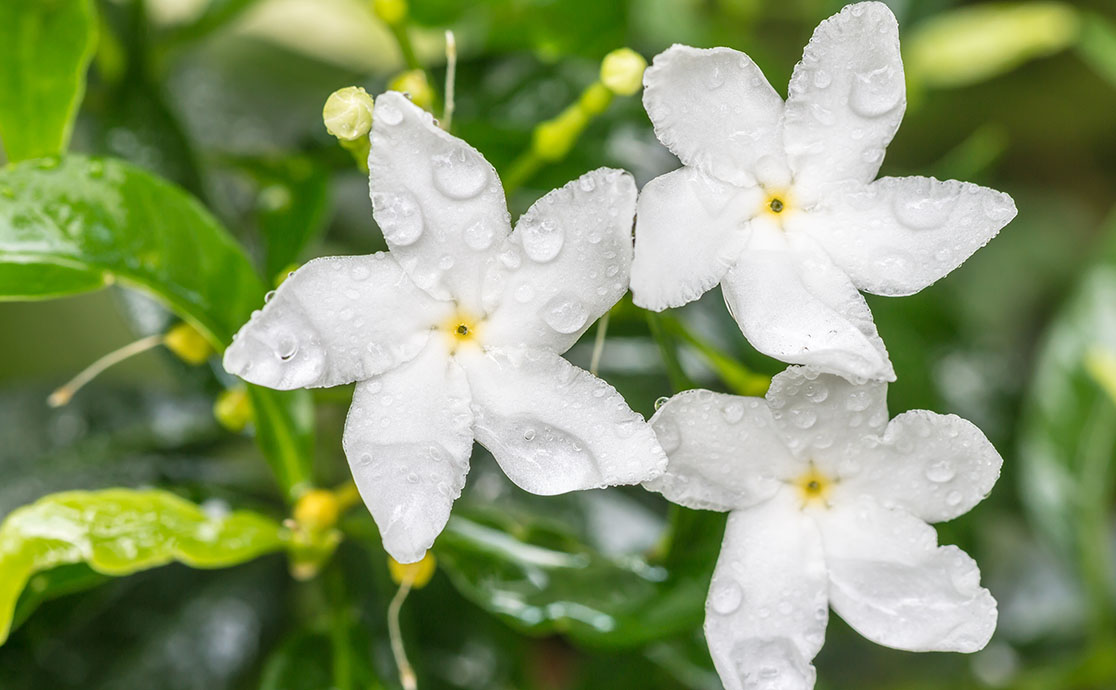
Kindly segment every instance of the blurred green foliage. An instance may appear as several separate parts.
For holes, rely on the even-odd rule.
[[[562,0],[415,1],[402,24],[389,28],[363,0],[11,0],[0,7],[0,137],[10,165],[0,170],[0,425],[0,510],[7,536],[19,515],[66,499],[65,491],[130,487],[179,507],[197,504],[247,510],[262,524],[278,525],[305,486],[334,486],[348,478],[339,440],[350,389],[288,394],[250,388],[254,422],[246,435],[224,431],[212,418],[212,400],[231,383],[215,361],[193,368],[159,349],[113,370],[57,411],[45,407],[48,390],[112,347],[186,319],[220,350],[289,264],[323,254],[372,252],[385,247],[371,220],[365,177],[321,125],[321,106],[332,91],[355,83],[377,94],[405,68],[400,35],[443,99],[443,30],[454,29],[459,53],[453,130],[482,151],[505,176],[530,148],[537,124],[555,118],[597,80],[602,57],[625,44],[649,58],[674,42],[743,49],[781,86],[817,22],[841,8],[837,0]],[[1116,253],[1116,18],[1110,0],[1021,3],[894,0],[907,58],[910,106],[882,173],[927,173],[985,184],[1013,194],[1021,214],[999,237],[941,283],[905,300],[868,298],[899,375],[889,395],[893,412],[916,408],[958,413],[981,425],[1005,457],[1004,476],[987,502],[938,531],[975,556],[1000,606],[1001,626],[989,649],[975,655],[913,655],[874,647],[833,619],[819,661],[819,688],[1054,688],[1099,690],[1115,687],[1113,513],[1116,402],[1098,377],[1097,357],[1116,352]],[[700,631],[704,595],[723,527],[723,516],[674,508],[635,488],[540,499],[513,488],[479,447],[466,491],[436,548],[440,571],[403,607],[403,633],[422,688],[718,688]],[[342,545],[315,551],[325,569],[307,582],[291,579],[288,563],[272,556],[212,572],[171,565],[125,577],[87,557],[34,575],[13,611],[16,629],[0,651],[0,688],[340,689],[398,687],[384,616],[395,592],[372,520],[357,508],[341,519]],[[780,365],[749,350],[714,293],[650,323],[627,299],[613,310],[600,371],[641,413],[682,384],[756,393]],[[638,98],[619,98],[589,120],[568,154],[531,172],[508,200],[514,216],[554,186],[602,164],[630,169],[641,184],[678,164],[655,140]],[[15,162],[61,151],[79,101],[70,156]],[[588,365],[593,332],[568,355]],[[84,100],[79,76],[92,53]]]

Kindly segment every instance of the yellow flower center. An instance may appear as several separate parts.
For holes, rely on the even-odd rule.
[[[760,213],[767,216],[780,225],[794,208],[793,205],[790,190],[782,189],[776,190],[768,190],[760,209]]]
[[[451,352],[455,351],[460,347],[470,343],[476,343],[480,321],[459,311],[444,323],[441,329],[450,339],[450,348]]]
[[[804,506],[814,504],[828,505],[827,497],[832,487],[836,481],[818,471],[816,467],[811,463],[808,471],[799,476],[792,483],[798,490]]]

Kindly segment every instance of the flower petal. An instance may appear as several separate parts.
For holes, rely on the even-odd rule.
[[[375,217],[392,252],[417,285],[440,299],[455,299],[466,309],[480,314],[480,291],[487,266],[511,229],[502,186],[495,170],[477,150],[436,126],[431,116],[398,92],[387,92],[376,98],[369,159],[370,189]]]
[[[632,227],[637,191],[629,173],[604,167],[588,173],[541,198],[520,218],[512,235],[507,240],[486,285],[486,309],[490,314],[484,335],[486,343],[499,347],[533,347],[561,353],[568,349],[593,322],[615,304],[627,290],[632,258]]]
[[[947,651],[972,652],[984,648],[995,629],[997,617],[996,601],[979,583],[980,575],[976,562],[955,546],[938,547],[935,529],[905,511],[883,508],[871,499],[863,498],[852,503],[842,503],[817,514],[829,569],[831,606],[849,625],[870,640],[893,648],[915,651]]]
[[[667,460],[649,425],[636,413],[632,411],[612,386],[552,353],[543,351],[473,351],[459,352],[472,390],[476,440],[490,451],[509,478],[520,487],[532,493],[548,495],[621,484],[636,484],[661,474]]]
[[[345,426],[343,446],[361,496],[380,529],[385,550],[400,563],[419,561],[446,525],[452,505],[464,486],[473,442],[469,388],[464,373],[440,343],[432,342],[415,360],[387,374],[358,383]]]
[[[877,174],[887,147],[898,128],[905,110],[905,86],[896,19],[888,7],[881,2],[863,2],[850,5],[818,26],[793,73],[788,90],[784,130],[785,147],[797,190],[808,195],[822,191],[831,184],[846,181],[868,183]]]
[[[1011,196],[981,186],[953,180],[943,181],[925,177],[884,177],[857,191],[833,194],[830,201],[809,214],[808,231],[859,289],[876,294],[895,296],[914,294],[948,274],[989,241],[1017,214]]]
[[[782,485],[782,480],[795,475],[805,468],[805,464],[795,459],[775,430],[770,410],[763,399],[720,394],[705,390],[690,390],[675,395],[660,406],[649,422],[669,459],[665,473],[661,477],[644,483],[645,488],[662,494],[670,501],[690,508],[722,511],[748,507],[771,497]]]
[[[766,247],[753,242],[722,281],[722,289],[729,308],[750,343],[759,351],[786,362],[808,365],[824,371],[841,375],[894,381],[894,372],[864,299],[842,271],[823,253],[803,238],[788,235],[785,247]]]
[[[867,494],[883,506],[900,508],[927,522],[950,520],[969,511],[989,493],[999,476],[1002,458],[985,436],[975,425],[954,415],[940,415],[921,409],[899,415],[891,421],[878,444],[861,454],[863,470],[837,485],[834,490],[851,496]]]
[[[751,209],[759,204],[760,191],[756,188],[742,189],[718,181],[694,168],[684,167],[652,180],[641,190],[637,206],[635,251],[631,279],[632,299],[638,306],[657,311],[680,306],[696,299],[717,284],[734,264],[743,250],[747,236],[745,221],[752,216]]]
[[[431,327],[448,316],[448,303],[437,302],[413,284],[388,252],[370,255],[329,257],[309,261],[283,282],[266,303],[239,332],[224,356],[224,369],[252,383],[278,389],[340,385],[379,374],[413,358],[425,346]]]
[[[887,385],[880,382],[852,383],[842,377],[821,373],[808,367],[790,367],[773,378],[766,396],[776,428],[789,449],[800,459],[817,462],[824,473],[840,478],[846,470],[845,465],[858,462],[868,445],[865,439],[882,433],[888,422],[888,412],[886,403]]]
[[[811,690],[817,675],[811,661],[821,648],[828,619],[826,569],[817,528],[798,508],[796,499],[786,488],[774,498],[752,508],[731,512],[706,603],[705,633],[713,661],[726,690],[751,690],[755,688],[777,688],[781,690]]]
[[[684,164],[698,168],[723,181],[738,185],[754,185],[767,172],[764,168],[786,169],[780,139],[783,101],[747,54],[727,48],[700,49],[682,45],[674,45],[654,58],[652,65],[645,71],[643,101],[657,136]]]

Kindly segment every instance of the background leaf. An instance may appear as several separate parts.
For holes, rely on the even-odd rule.
[[[59,153],[66,147],[85,85],[85,73],[93,53],[96,31],[92,0],[5,0],[0,6],[0,135],[8,160],[15,161]]]

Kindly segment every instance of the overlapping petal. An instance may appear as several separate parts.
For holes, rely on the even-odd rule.
[[[436,301],[413,284],[389,253],[378,253],[374,255],[320,258],[308,262],[282,283],[261,310],[239,332],[224,356],[224,369],[253,383],[279,389],[341,385],[379,374],[415,357],[429,339],[430,329],[449,314],[448,304]]]
[[[520,219],[504,246],[485,287],[485,310],[490,313],[485,329],[485,342],[495,347],[526,347],[546,349],[560,354],[568,349],[592,323],[616,303],[627,290],[632,262],[632,223],[637,193],[629,173],[601,167],[540,198]]]
[[[812,196],[842,181],[867,184],[876,176],[884,157],[885,150],[898,128],[905,109],[905,86],[896,19],[888,7],[881,2],[863,2],[850,5],[818,25],[793,73],[788,90],[783,134],[786,151],[797,189],[806,196]]]
[[[638,306],[656,311],[680,306],[696,299],[716,285],[736,262],[744,248],[748,236],[746,220],[761,201],[759,188],[742,189],[715,179],[695,168],[685,167],[651,180],[640,192],[636,218],[636,238],[631,278],[632,299]]]
[[[1016,214],[1015,204],[1008,195],[977,185],[954,180],[942,181],[925,177],[884,177],[865,187],[833,194],[810,215],[806,229],[860,290],[881,295],[898,296],[916,293],[951,272],[994,237]]]
[[[894,380],[894,372],[865,301],[845,274],[821,251],[807,239],[788,234],[785,238],[760,238],[754,231],[748,247],[722,281],[722,289],[729,308],[748,341],[759,351],[786,362],[808,365],[827,372],[873,379]]]
[[[667,460],[652,431],[640,415],[632,411],[611,385],[547,351],[471,351],[459,355],[472,390],[476,440],[491,452],[507,476],[520,487],[533,493],[547,495],[620,484],[635,484],[660,474]]]
[[[473,441],[471,399],[465,374],[440,342],[432,341],[415,360],[386,374],[358,383],[345,425],[343,447],[360,494],[379,526],[385,550],[401,564],[420,560],[447,523],[451,507],[464,486]]]
[[[887,646],[912,651],[943,651],[974,652],[984,647],[994,631],[997,618],[996,601],[979,585],[980,573],[974,561],[955,546],[938,547],[934,528],[901,510],[883,508],[871,499],[863,498],[858,501],[836,505],[819,517],[830,581],[829,594],[831,607],[851,626],[868,639]]]
[[[773,499],[752,508],[731,513],[707,600],[705,632],[713,662],[727,690],[750,690],[754,688],[777,688],[781,690],[811,690],[817,675],[811,661],[821,648],[828,619],[826,566],[817,527],[799,509],[794,496],[786,489]]]
[[[844,478],[836,490],[850,499],[861,494],[873,497],[880,505],[899,508],[927,522],[950,520],[969,511],[989,493],[999,476],[1002,458],[985,436],[975,425],[954,415],[939,415],[922,409],[898,415],[891,421],[883,435],[860,454],[861,468],[857,474]]]
[[[440,299],[456,299],[465,309],[479,314],[482,281],[488,266],[511,229],[502,186],[494,169],[477,150],[436,126],[431,115],[409,101],[402,93],[388,92],[376,98],[371,138],[372,144],[369,159],[371,195],[375,217],[392,252],[416,284]]]
[[[756,65],[746,54],[727,48],[700,49],[682,45],[674,45],[654,58],[653,64],[645,72],[643,102],[659,139],[687,165],[697,168],[721,180],[737,185],[753,185],[766,174],[784,177],[785,162],[779,137],[784,103]]]
[[[748,507],[772,497],[783,485],[782,481],[801,472],[807,465],[792,455],[775,429],[770,409],[763,399],[727,395],[704,390],[691,390],[675,395],[658,409],[650,422],[663,449],[671,459],[662,477],[644,483],[645,488],[661,493],[670,501],[690,508],[723,511]]]

